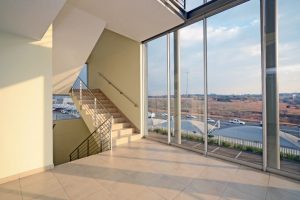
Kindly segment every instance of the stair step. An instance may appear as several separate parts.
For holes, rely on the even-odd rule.
[[[112,144],[113,146],[117,146],[123,144],[127,144],[137,140],[141,139],[141,135],[139,134],[130,134],[132,135],[128,135],[117,138],[112,138]]]
[[[114,107],[114,105],[112,103],[108,102],[104,101],[106,102],[98,101],[102,104],[100,105],[104,105],[102,106],[106,108],[107,107]],[[94,107],[94,100],[90,100],[92,99],[88,100],[82,100],[82,104],[84,104],[93,105]]]
[[[115,118],[119,118],[124,116],[120,113],[118,112],[117,112],[110,112],[110,116],[111,115]],[[87,108],[89,109],[85,109],[87,114],[92,115],[94,114],[95,111],[96,110],[91,108]],[[99,113],[103,111],[102,109],[96,109],[98,111]]]
[[[131,124],[127,122],[123,123],[114,123],[112,126],[112,131],[117,130],[118,130],[131,127]]]
[[[94,109],[94,103],[83,103],[83,105],[87,105],[88,108]],[[103,105],[104,104],[102,104],[104,108],[107,109],[111,108],[115,108],[115,106],[111,104],[110,105],[108,104]],[[99,109],[101,109],[100,105],[98,105]]]
[[[123,123],[128,121],[126,119],[122,117],[117,117],[119,118],[113,118],[113,123]]]
[[[123,128],[125,129],[113,130],[112,133],[112,137],[120,137],[126,135],[135,133],[134,132],[134,128]]]

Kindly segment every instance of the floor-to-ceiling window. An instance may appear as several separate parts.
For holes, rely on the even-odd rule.
[[[278,11],[277,15],[278,29],[278,56],[272,53],[277,40],[272,40],[274,35],[268,29],[276,17],[272,18],[272,12],[260,8],[262,1],[258,0],[251,0],[207,18],[207,54],[204,50],[203,29],[203,20],[179,29],[179,39],[180,49],[179,53],[180,61],[178,65],[171,63],[170,73],[171,93],[171,119],[179,113],[181,121],[180,123],[181,141],[174,138],[171,142],[187,147],[206,151],[204,135],[207,134],[208,151],[210,155],[219,155],[237,161],[243,161],[254,164],[259,167],[274,168],[293,173],[300,173],[300,63],[299,55],[300,51],[300,17],[299,13],[300,3],[292,0],[278,0]],[[151,86],[149,85],[149,112],[150,117],[158,118],[159,130],[155,126],[157,135],[164,135],[163,140],[167,141],[167,81],[166,39],[160,38],[147,43],[149,47],[148,59],[155,59],[148,63],[148,84],[154,83],[153,87],[157,84],[163,85],[162,89],[165,93],[151,95]],[[158,75],[154,77],[149,72],[153,66],[154,61],[160,63],[161,67]],[[180,101],[176,100],[176,72],[179,68]],[[159,52],[160,56],[153,56],[151,44],[161,41],[155,52]],[[171,61],[176,60],[175,46],[171,43]],[[176,129],[174,132],[174,120],[171,120],[171,134],[176,136]],[[207,56],[207,76],[205,76],[205,69],[204,60],[206,54]],[[272,8],[274,2],[264,1],[264,5],[269,2],[268,9]],[[159,95],[162,103],[157,104],[154,97],[158,98]],[[180,110],[177,114],[175,107],[179,101]],[[278,65],[271,66],[277,57]],[[265,26],[262,26],[261,17],[265,19]],[[155,111],[152,117],[151,114],[155,108],[162,111]],[[269,75],[276,73],[272,80]],[[207,97],[207,106],[205,106],[205,97]],[[207,113],[207,121],[204,119]],[[278,131],[274,128],[278,125]],[[205,86],[207,82],[207,93]]]
[[[296,173],[300,173],[300,98],[300,36],[300,1],[288,0],[278,0],[278,39],[279,43],[278,48],[278,81],[280,125],[280,155],[281,159],[280,166],[282,170],[288,171]]]
[[[261,68],[260,49],[260,0],[253,0],[208,18],[208,112],[209,119],[217,122],[214,127],[209,127],[208,142],[210,147],[208,151],[235,159],[239,159],[258,164],[262,164],[262,128],[261,124],[262,116]],[[213,125],[209,122],[209,126]]]
[[[148,58],[148,93],[148,131],[149,135],[154,134],[159,137],[160,136],[166,139],[167,135],[167,108],[168,104],[167,97],[167,51],[166,42],[167,36],[162,37],[152,41],[147,44]]]
[[[203,23],[204,22],[200,21],[184,28],[180,30],[180,69],[181,81],[180,85],[181,91],[181,131],[182,143],[199,149],[204,150],[204,129],[205,125],[204,116],[204,79],[203,46]]]

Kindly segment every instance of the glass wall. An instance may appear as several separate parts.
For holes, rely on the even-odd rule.
[[[184,28],[180,30],[180,63],[181,85],[180,83],[181,91],[181,130],[182,144],[194,147],[198,149],[204,150],[204,126],[205,128],[204,119],[204,81],[203,46],[203,23],[204,22],[200,21]]]
[[[161,138],[165,141],[167,141],[167,107],[168,103],[167,98],[167,48],[166,44],[167,40],[166,36],[164,36],[148,43],[147,45],[148,55],[148,115],[148,132],[150,136]]]
[[[261,69],[260,48],[260,4],[259,0],[253,0],[209,18],[208,23],[208,115],[210,122],[217,122],[215,124],[211,123],[208,124],[209,136],[208,142],[210,146],[209,151],[236,159],[239,159],[262,165],[262,128],[260,123],[262,119]]]
[[[208,19],[208,115],[210,122],[208,125],[208,137],[209,151],[236,159],[239,159],[262,165],[262,128],[260,123],[262,119],[261,69],[260,48],[260,4],[259,0],[253,0],[209,18]]]
[[[205,43],[203,35],[203,20],[180,29],[180,86],[181,108],[180,112],[181,118],[181,145],[206,152],[205,145],[209,144],[207,150],[211,155],[218,155],[238,161],[244,161],[260,167],[265,166],[267,170],[271,167],[292,173],[300,174],[300,59],[300,17],[299,13],[300,3],[292,0],[278,0],[278,61],[277,78],[271,84],[277,83],[278,93],[271,86],[268,79],[276,70],[265,68],[267,74],[263,74],[262,67],[261,42],[263,30],[261,31],[260,0],[252,0],[207,18],[207,76],[205,76],[204,55],[203,47]],[[166,36],[148,43],[148,88],[149,92],[148,101],[149,108],[148,119],[149,129],[167,142],[167,73]],[[171,42],[171,70],[170,74],[171,92],[171,118],[176,114],[174,109],[175,105],[174,54],[174,44]],[[279,108],[279,121],[271,122],[276,114],[269,108]],[[279,124],[278,140],[272,141],[277,132],[272,131],[272,125]],[[264,101],[264,98],[272,98],[278,96],[279,103]],[[171,130],[172,134],[175,122],[171,119]],[[267,126],[266,136],[263,142],[263,137],[264,131]],[[268,48],[267,53],[273,49],[267,42]],[[263,105],[266,105],[267,112],[263,113]],[[207,142],[203,141],[206,133],[208,137]],[[205,83],[207,83],[207,93],[205,93]],[[205,107],[205,97],[207,97],[207,107]],[[174,139],[170,141],[174,143],[180,142]],[[263,115],[268,122],[264,124]],[[265,59],[267,68],[270,63]],[[266,85],[265,92],[262,85]],[[279,140],[280,145],[275,146]],[[276,59],[269,58],[272,62]],[[265,22],[270,24],[272,20]],[[207,121],[204,120],[207,113]],[[280,166],[278,164],[280,155]],[[268,149],[264,153],[263,149]],[[266,144],[263,148],[264,141]]]
[[[300,98],[300,36],[300,17],[299,13],[300,9],[300,1],[288,0],[279,0],[278,10],[279,22],[278,26],[279,28],[278,64],[278,87],[279,93],[280,127],[280,158],[281,156],[280,168],[283,170],[298,173],[300,173]]]

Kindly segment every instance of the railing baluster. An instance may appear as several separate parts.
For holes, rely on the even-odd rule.
[[[89,138],[87,141],[87,155],[88,157],[90,152],[89,151],[90,146],[89,143]]]
[[[80,106],[82,106],[82,81],[80,79]]]

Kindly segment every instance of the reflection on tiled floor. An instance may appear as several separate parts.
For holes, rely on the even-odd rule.
[[[6,200],[23,199],[41,199],[54,200],[73,199],[96,200],[134,199],[141,200],[172,199],[176,200],[183,199],[246,199],[261,200],[270,199],[299,200],[300,194],[300,182],[296,182],[285,178],[258,171],[235,164],[205,157],[189,151],[147,140],[142,139],[133,143],[115,148],[112,152],[107,152],[82,159],[55,167],[54,169],[47,172],[38,174],[12,182],[0,185],[0,199]]]

